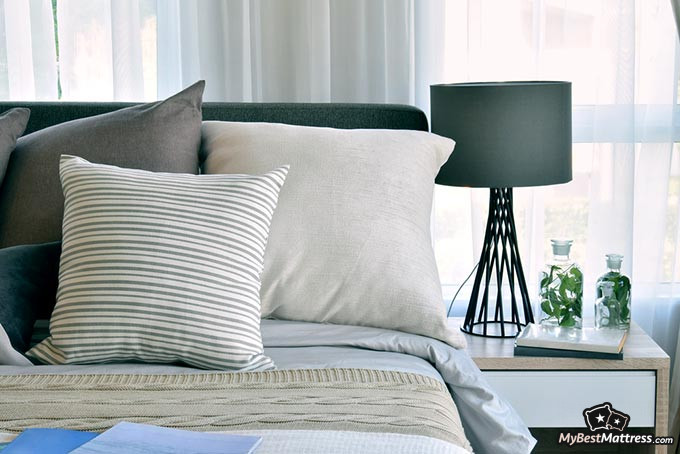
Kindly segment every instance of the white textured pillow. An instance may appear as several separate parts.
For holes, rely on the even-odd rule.
[[[431,243],[430,224],[434,178],[455,147],[452,140],[421,131],[399,130],[345,130],[262,123],[204,122],[202,130],[203,171],[208,174],[239,173],[256,173],[290,163],[291,167],[272,222],[269,245],[265,258],[261,295],[263,317],[379,327],[430,336],[460,348],[465,344],[462,335],[448,327],[438,274]]]
[[[197,175],[157,173],[89,163],[81,158],[62,155],[60,169],[65,205],[57,303],[50,321],[50,336],[26,354],[48,364],[73,364],[134,361],[170,363],[181,362],[201,368],[239,370],[266,370],[274,367],[272,361],[264,355],[260,331],[260,278],[270,222],[287,172],[287,166],[259,175]]]

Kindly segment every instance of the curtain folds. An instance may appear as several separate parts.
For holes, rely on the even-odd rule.
[[[349,0],[345,1],[291,0],[282,2],[264,1],[217,0],[197,1],[172,0],[158,3],[158,40],[164,44],[159,52],[158,67],[159,96],[163,97],[200,77],[207,78],[206,99],[227,99],[235,101],[328,102],[414,102],[413,47],[413,2],[405,0],[385,1]]]
[[[674,437],[674,443],[672,452],[679,452],[680,442],[680,367],[676,367],[680,362],[680,338],[678,331],[680,328],[680,323],[676,323],[667,330],[676,336],[675,350],[674,354],[670,348],[666,350],[671,356],[672,362],[672,366],[670,379],[669,420],[670,435]],[[680,37],[680,0],[670,0],[675,20],[676,30]],[[680,204],[676,204],[671,210],[675,210],[676,217],[680,211]],[[671,115],[669,120],[674,126],[677,115]],[[680,238],[680,232],[676,232],[676,251]],[[669,316],[668,319],[678,319],[676,312],[674,317]],[[676,259],[675,264],[676,269],[680,265]],[[666,157],[662,154],[659,158],[663,159]],[[678,75],[676,71],[676,81]],[[673,40],[677,43],[679,40]],[[679,140],[675,137],[675,141]],[[659,324],[663,327],[663,323]]]
[[[155,99],[155,80],[150,84],[145,78],[152,66],[155,78],[155,2],[142,0],[66,0],[57,2],[57,13],[60,79],[63,99],[80,101],[99,100],[144,100]],[[151,23],[144,16],[145,9],[152,18]],[[153,53],[152,58],[144,58],[145,47],[147,55]]]
[[[24,99],[47,100],[56,98],[58,94],[56,52],[51,2],[47,0],[32,0],[24,1],[0,0],[0,99],[20,100]]]
[[[200,78],[207,79],[206,101],[381,102],[415,104],[429,114],[429,85],[433,83],[494,80],[545,79],[571,80],[573,84],[574,180],[564,185],[515,190],[515,213],[523,262],[530,287],[535,290],[538,272],[547,258],[550,237],[574,238],[574,258],[583,265],[586,277],[585,315],[592,313],[595,278],[605,270],[604,253],[617,252],[624,254],[624,271],[633,277],[633,316],[673,358],[678,349],[680,258],[680,156],[674,144],[678,141],[678,37],[673,17],[680,25],[680,0],[157,0],[57,0],[58,66],[51,0],[0,0],[0,99],[57,99],[61,83],[61,100],[151,100],[165,97]],[[489,193],[483,189],[436,187],[433,229],[436,255],[447,294],[452,294],[476,262],[481,246]],[[680,407],[680,368],[674,370],[671,415]],[[452,313],[461,314],[468,303],[463,291]]]

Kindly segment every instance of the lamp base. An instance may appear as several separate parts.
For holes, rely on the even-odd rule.
[[[465,319],[461,329],[465,333],[486,337],[507,338],[516,337],[524,326],[534,322],[529,296],[519,253],[513,211],[513,195],[512,188],[490,188],[489,210],[483,246]],[[503,298],[504,277],[510,289],[510,315],[506,317]],[[490,285],[493,279],[496,287],[496,296],[490,299]],[[490,300],[492,308],[490,313]]]
[[[515,338],[521,331],[522,326],[523,328],[527,324],[522,324],[519,326],[509,321],[502,322],[498,321],[484,321],[480,322],[473,322],[469,328],[465,325],[461,326],[461,331],[471,335],[493,338]]]

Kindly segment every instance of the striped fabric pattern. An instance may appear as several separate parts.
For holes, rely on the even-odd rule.
[[[156,173],[91,163],[79,157],[61,156],[60,175],[65,198],[62,250],[56,306],[50,321],[50,336],[30,350],[26,355],[48,364],[83,364],[139,361],[153,363],[182,363],[206,369],[256,371],[275,368],[272,361],[264,355],[260,331],[260,279],[270,223],[288,170],[287,165],[262,175],[195,175]]]

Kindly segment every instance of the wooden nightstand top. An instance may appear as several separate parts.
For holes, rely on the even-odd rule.
[[[480,369],[485,370],[602,370],[609,369],[632,370],[668,370],[670,365],[670,358],[636,323],[632,322],[631,329],[624,347],[624,360],[584,359],[578,358],[527,357],[521,356],[515,357],[513,353],[514,339],[498,339],[475,336],[464,334],[468,344],[468,351]],[[463,318],[450,318],[450,323],[454,329],[460,329]]]

